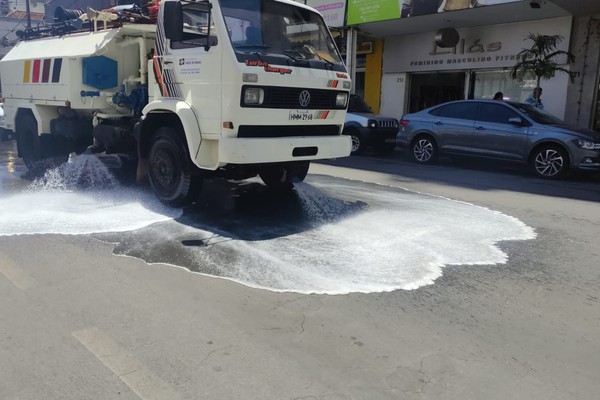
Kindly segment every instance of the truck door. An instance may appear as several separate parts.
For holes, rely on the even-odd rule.
[[[217,29],[208,3],[184,3],[182,7],[182,14],[183,32],[179,40],[169,40],[159,33],[157,40],[157,62],[161,68],[162,76],[158,78],[161,94],[165,97],[172,97],[184,100],[192,106],[198,117],[203,132],[219,132],[221,116],[221,48]]]

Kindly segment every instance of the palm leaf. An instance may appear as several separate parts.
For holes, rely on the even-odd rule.
[[[565,51],[556,49],[557,45],[564,39],[559,35],[544,35],[530,32],[524,40],[532,42],[531,47],[522,49],[516,56],[518,62],[511,68],[511,77],[520,81],[524,80],[526,76],[532,74],[536,76],[538,84],[541,79],[549,79],[553,77],[556,72],[563,72],[568,74],[572,81],[573,77],[572,72],[558,65],[554,60],[558,57],[566,56],[568,64],[574,62],[575,58],[573,54]]]

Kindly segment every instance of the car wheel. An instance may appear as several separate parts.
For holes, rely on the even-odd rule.
[[[561,147],[554,145],[547,145],[539,148],[534,151],[531,158],[531,166],[534,174],[541,178],[550,179],[557,178],[564,175],[569,168],[569,160],[567,152]]]
[[[414,160],[419,163],[424,164],[429,164],[434,162],[437,158],[438,152],[437,145],[431,136],[427,135],[423,135],[418,137],[411,143],[411,153]]]
[[[351,154],[354,155],[359,154],[363,152],[365,147],[362,141],[362,139],[359,133],[354,129],[347,129],[343,131],[343,134],[347,135],[351,137]]]
[[[264,166],[259,173],[260,177],[269,188],[275,190],[289,190],[293,188],[295,181],[303,182],[309,170],[310,162],[307,161],[303,162],[296,162],[272,164]]]
[[[182,207],[194,201],[198,195],[202,185],[202,177],[195,171],[186,147],[176,131],[170,128],[163,127],[158,129],[152,143],[149,156],[148,175],[151,186],[155,194],[161,202],[174,207]]]

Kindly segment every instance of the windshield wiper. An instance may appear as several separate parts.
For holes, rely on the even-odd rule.
[[[316,58],[326,63],[329,67],[333,69],[334,63],[326,58],[320,55],[316,49],[311,45],[307,44],[303,44],[297,52],[302,55],[305,59],[309,59],[303,54],[307,53],[305,54],[312,56],[312,58]]]
[[[308,60],[298,51],[296,50],[283,50],[282,53],[288,57],[292,60],[293,60],[293,64],[300,64],[300,63],[304,64],[308,64]],[[295,54],[296,56],[293,55]]]

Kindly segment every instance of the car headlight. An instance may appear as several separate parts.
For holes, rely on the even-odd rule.
[[[346,93],[338,93],[336,96],[336,107],[343,108],[345,108],[346,107],[348,98],[348,94]]]
[[[574,141],[577,146],[583,149],[592,150],[596,150],[600,149],[600,143],[594,142],[589,140],[581,139],[577,139]]]
[[[245,105],[259,105],[263,103],[264,99],[264,90],[261,88],[246,88],[244,92],[244,97],[243,101]]]

